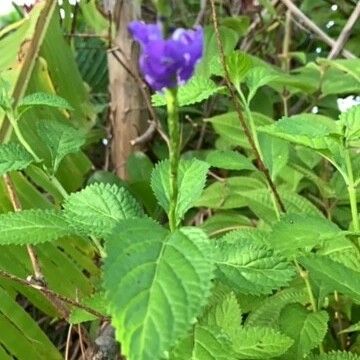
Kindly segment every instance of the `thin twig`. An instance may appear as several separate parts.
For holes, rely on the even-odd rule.
[[[74,300],[57,293],[47,288],[40,285],[35,284],[32,282],[18,277],[3,270],[0,270],[0,277],[13,281],[25,286],[30,287],[39,291],[45,295],[50,296],[48,297],[55,298],[63,302],[85,310],[91,314],[101,319],[104,319],[104,315],[100,313],[93,309]]]
[[[358,1],[358,2],[347,22],[341,32],[338,38],[332,48],[328,56],[328,59],[332,59],[337,57],[338,55],[343,49],[349,37],[354,26],[360,15],[360,1]]]
[[[152,137],[156,130],[157,126],[155,121],[149,121],[149,126],[143,134],[142,134],[136,138],[130,141],[130,144],[133,146],[140,145],[138,144],[143,144],[151,140]]]
[[[228,89],[236,111],[241,125],[243,129],[245,135],[255,155],[257,161],[258,169],[264,174],[279,207],[282,212],[286,212],[284,204],[282,201],[275,185],[271,178],[269,171],[265,165],[261,157],[258,149],[251,134],[251,132],[247,125],[242,112],[239,101],[238,101],[232,86],[231,84],[229,72],[226,63],[225,55],[220,35],[217,16],[215,4],[215,0],[210,0],[212,11],[212,17],[219,50],[222,64],[224,70],[226,85]]]
[[[200,0],[200,9],[197,16],[196,21],[195,19],[194,27],[197,26],[199,26],[202,22],[205,15],[206,11],[207,0]]]
[[[69,360],[69,353],[71,337],[72,330],[73,324],[70,324],[69,327],[67,336],[65,352],[65,360]]]
[[[303,21],[304,25],[316,34],[322,40],[329,45],[329,46],[334,47],[336,43],[334,39],[333,39],[329,36],[321,29],[310,19],[290,0],[281,0],[282,3],[297,17],[302,21]],[[356,58],[356,56],[348,50],[342,49],[341,51],[344,57],[349,59],[354,58]]]
[[[35,248],[31,245],[26,246],[32,267],[35,279],[34,280],[42,284],[46,283],[45,282],[44,276],[42,273],[41,268]],[[3,177],[5,184],[6,190],[9,196],[12,205],[15,212],[18,212],[22,210],[21,202],[16,192],[15,187],[9,175],[5,174]]]

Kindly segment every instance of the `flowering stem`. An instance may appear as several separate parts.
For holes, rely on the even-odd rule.
[[[347,171],[347,186],[349,197],[352,217],[353,227],[353,228],[357,233],[360,229],[359,220],[359,218],[357,203],[357,197],[355,183],[354,179],[353,170],[350,154],[350,150],[347,149],[345,152],[345,160]]]
[[[169,217],[169,226],[171,231],[175,230],[177,225],[176,212],[177,203],[178,195],[178,169],[180,157],[180,132],[177,95],[177,89],[176,88],[172,89],[167,89],[165,93],[167,103],[168,123],[168,128],[170,140],[169,143],[170,172],[170,201],[168,217]]]

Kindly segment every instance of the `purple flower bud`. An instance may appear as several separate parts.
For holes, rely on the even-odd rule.
[[[137,21],[129,23],[129,30],[133,37],[141,45],[141,54],[139,62],[141,72],[142,72],[146,81],[153,90],[161,90],[165,88],[173,88],[180,84],[185,83],[193,74],[196,65],[202,57],[203,49],[203,31],[201,27],[191,30],[187,30],[180,28],[175,30],[167,40],[163,38],[161,24],[147,24]]]

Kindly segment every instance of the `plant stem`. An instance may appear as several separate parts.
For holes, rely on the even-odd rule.
[[[170,169],[170,196],[169,215],[168,213],[169,221],[169,226],[171,231],[175,230],[177,225],[176,212],[177,203],[178,195],[178,169],[180,157],[180,130],[178,109],[177,96],[177,89],[167,89],[165,93],[167,102],[168,124],[169,138],[170,136],[169,147]]]
[[[355,184],[352,165],[350,154],[350,150],[348,148],[345,152],[345,160],[347,171],[348,178],[347,185],[348,192],[349,196],[351,210],[353,226],[354,229],[357,233],[360,229],[359,224],[359,217],[357,203],[357,197]]]
[[[18,119],[13,113],[9,112],[7,115],[10,122],[19,141],[28,152],[32,155],[36,162],[40,162],[41,160],[36,154],[33,150],[30,145],[24,137],[18,125]]]

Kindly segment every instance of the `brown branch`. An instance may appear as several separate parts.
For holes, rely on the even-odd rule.
[[[333,39],[329,36],[321,29],[310,19],[290,0],[281,0],[281,1],[293,14],[295,16],[301,20],[307,28],[311,30],[313,32],[323,41],[329,45],[329,46],[334,47],[336,43],[334,39]],[[356,56],[348,50],[342,49],[342,53],[344,57],[349,59],[354,58],[356,58]]]
[[[44,285],[45,281],[44,275],[42,273],[41,268],[35,248],[31,245],[27,245],[26,247],[29,256],[33,271],[35,279],[34,280]],[[11,178],[7,173],[3,177],[7,193],[8,193],[10,201],[12,205],[15,212],[18,212],[22,210],[22,207]]]
[[[146,142],[150,141],[153,135],[156,130],[157,126],[155,121],[149,121],[149,126],[145,132],[136,138],[130,141],[130,144],[133,146],[146,143]]]
[[[255,155],[257,161],[258,169],[264,174],[279,207],[282,212],[287,212],[275,185],[271,178],[269,171],[265,165],[261,157],[258,149],[251,134],[250,130],[247,125],[242,112],[239,102],[231,84],[229,72],[226,63],[225,55],[223,45],[221,41],[215,4],[215,0],[210,0],[212,11],[212,17],[218,46],[220,54],[221,61],[224,71],[226,85],[228,89],[236,111],[241,125],[243,129],[245,135]]]
[[[347,22],[341,32],[338,38],[332,48],[328,56],[328,59],[332,59],[337,57],[338,55],[343,49],[350,35],[352,30],[358,19],[360,15],[360,1],[358,1],[358,2]]]
[[[35,289],[39,291],[49,298],[54,298],[62,302],[76,307],[85,310],[89,313],[101,319],[105,318],[102,314],[93,309],[74,300],[57,293],[43,286],[39,285],[27,280],[25,280],[7,272],[0,269],[0,277],[13,281],[25,286]]]

